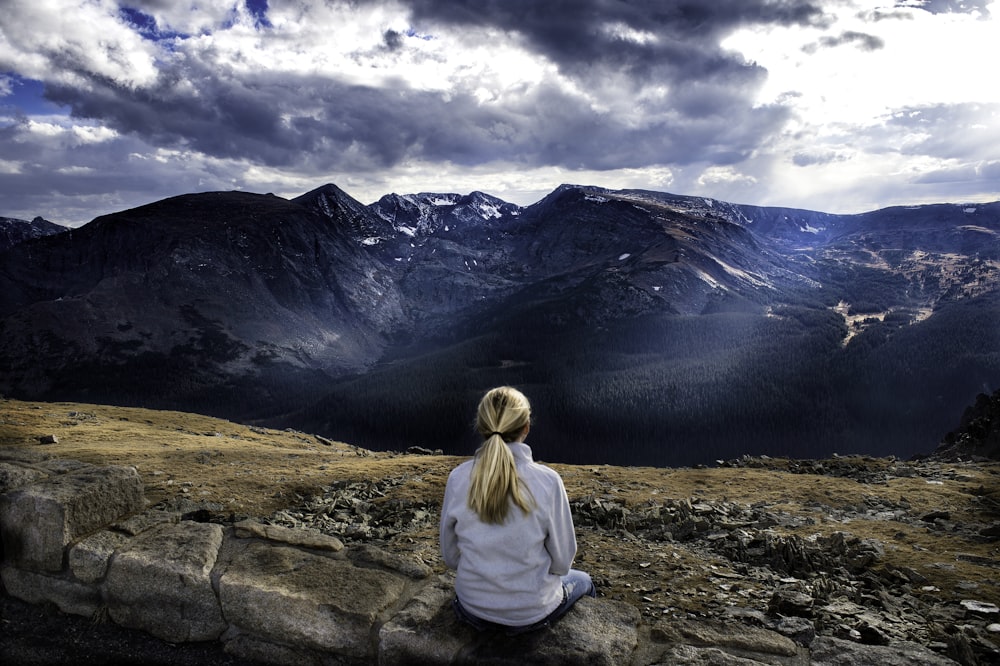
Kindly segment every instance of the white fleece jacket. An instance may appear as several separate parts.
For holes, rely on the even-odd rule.
[[[533,461],[531,450],[525,443],[509,443],[519,477],[534,500],[534,509],[527,515],[514,505],[503,524],[487,524],[467,504],[473,460],[467,461],[452,471],[447,482],[440,525],[440,547],[446,566],[457,570],[455,587],[457,595],[465,609],[481,619],[509,626],[526,626],[542,620],[561,603],[563,595],[560,577],[569,571],[576,553],[577,544],[568,500],[563,483],[557,472]]]

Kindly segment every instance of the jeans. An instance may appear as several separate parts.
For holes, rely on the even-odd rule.
[[[510,626],[498,624],[481,619],[468,612],[462,605],[457,596],[453,599],[453,609],[458,619],[481,631],[493,629],[503,631],[509,636],[517,635],[540,629],[549,625],[566,613],[577,601],[585,595],[596,598],[596,589],[589,575],[582,571],[571,569],[566,575],[561,578],[563,590],[563,599],[559,606],[543,619],[533,624],[524,626]]]

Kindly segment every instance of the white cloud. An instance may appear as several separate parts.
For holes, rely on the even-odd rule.
[[[1000,199],[996,184],[990,185],[1000,141],[1000,88],[982,77],[1000,57],[997,19],[960,11],[933,13],[911,6],[871,11],[868,3],[820,2],[825,15],[810,14],[812,6],[718,0],[714,11],[665,19],[652,2],[613,3],[579,0],[580,11],[553,24],[553,4],[521,16],[511,3],[488,3],[465,15],[444,2],[395,0],[372,2],[289,0],[269,3],[266,20],[253,16],[243,0],[133,0],[125,11],[113,0],[10,0],[0,15],[0,70],[44,81],[51,99],[74,114],[25,117],[6,104],[18,81],[0,75],[1,194],[5,206],[69,219],[84,206],[143,202],[186,191],[237,188],[293,196],[331,181],[365,202],[395,192],[483,190],[517,203],[533,203],[564,182],[663,190],[750,203],[799,206],[840,213],[948,195]],[[47,199],[57,187],[64,197]]]
[[[132,87],[150,84],[157,78],[156,47],[143,39],[121,20],[118,3],[107,0],[81,1],[68,6],[67,2],[58,0],[15,0],[5,4],[0,35],[0,70],[15,72],[28,78],[85,86],[91,77],[102,77],[127,87]]]

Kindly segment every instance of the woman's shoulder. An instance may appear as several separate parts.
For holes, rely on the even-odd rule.
[[[558,486],[562,486],[562,479],[558,472],[552,468],[544,464],[536,462],[532,462],[524,467],[524,471],[547,485]]]
[[[449,474],[449,479],[456,477],[467,477],[470,473],[475,459],[470,459],[458,465],[451,470]]]

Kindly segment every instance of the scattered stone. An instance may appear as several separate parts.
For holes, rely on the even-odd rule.
[[[994,615],[1000,613],[1000,607],[994,604],[972,600],[964,600],[959,603],[963,607],[968,611],[975,614],[987,616]]]
[[[774,626],[775,631],[793,640],[796,644],[807,647],[811,644],[816,637],[816,629],[814,623],[805,618],[792,616],[788,617],[782,617]]]
[[[406,454],[419,455],[443,455],[443,450],[439,449],[433,450],[420,446],[412,446],[406,449]]]
[[[816,637],[810,648],[810,666],[955,666],[956,662],[933,652],[917,644],[904,641],[895,642],[889,646],[868,645],[826,636]]]
[[[235,524],[234,529],[236,536],[242,538],[256,537],[284,543],[295,546],[300,546],[323,551],[338,552],[344,548],[344,544],[338,539],[309,528],[293,529],[275,525],[265,525],[253,520],[246,520]]]
[[[53,444],[57,444],[59,440],[56,435],[52,434],[44,435],[38,437],[39,444],[44,445]]]
[[[768,603],[768,611],[777,615],[788,615],[808,618],[813,615],[813,598],[806,593],[793,589],[777,588]]]

